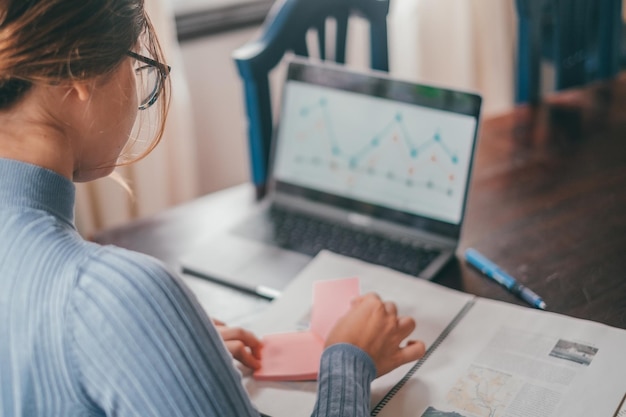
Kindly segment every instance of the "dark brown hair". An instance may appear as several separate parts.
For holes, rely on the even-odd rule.
[[[145,12],[143,0],[0,0],[0,111],[9,108],[23,97],[33,84],[38,83],[53,85],[72,80],[87,80],[112,73],[127,56],[127,51],[134,49],[140,44],[158,61],[164,62],[162,52],[149,19]],[[154,148],[162,136],[169,100],[169,81],[167,79],[159,101],[161,115],[160,126],[150,146],[139,158],[143,157]]]

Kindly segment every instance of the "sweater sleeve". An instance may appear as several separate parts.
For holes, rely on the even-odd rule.
[[[97,257],[88,261],[79,273],[74,291],[66,310],[67,342],[70,370],[85,398],[85,405],[98,412],[114,416],[162,416],[173,417],[210,416],[229,417],[259,416],[242,385],[241,376],[232,363],[232,359],[217,331],[195,299],[178,279],[173,276],[157,261],[149,257],[115,248],[102,248]]]
[[[349,344],[338,344],[328,347],[323,353],[320,366],[318,390],[318,397],[311,417],[364,417],[370,415],[370,384],[376,376],[376,368],[371,358],[359,348]]]

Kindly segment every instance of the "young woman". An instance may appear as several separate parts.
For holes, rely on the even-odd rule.
[[[180,280],[153,258],[115,247],[103,247],[83,240],[73,226],[74,182],[93,180],[110,174],[121,159],[138,144],[129,137],[138,113],[157,110],[163,117],[167,109],[167,68],[141,0],[6,0],[0,3],[0,416],[258,416],[241,384],[241,376],[232,365],[232,356],[251,367],[257,367],[263,350],[258,339],[247,331],[215,326]],[[370,382],[376,377],[424,354],[424,344],[418,341],[400,345],[416,326],[411,318],[398,317],[395,306],[372,294],[356,299],[351,310],[330,333],[321,362],[318,401],[312,413],[317,416],[368,416]],[[155,146],[161,134],[157,133],[143,155]]]

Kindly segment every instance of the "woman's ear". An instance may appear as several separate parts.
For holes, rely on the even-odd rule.
[[[78,81],[71,84],[70,93],[75,93],[77,97],[80,101],[87,101],[89,100],[93,90],[93,84],[86,82],[80,82]]]

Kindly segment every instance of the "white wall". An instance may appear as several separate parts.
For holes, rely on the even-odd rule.
[[[206,193],[244,182],[249,178],[246,129],[247,129],[244,107],[243,92],[237,70],[231,56],[232,51],[253,37],[258,28],[248,28],[205,37],[195,40],[182,42],[181,46],[187,79],[191,93],[191,105],[197,139],[198,150],[197,157],[201,193]]]

